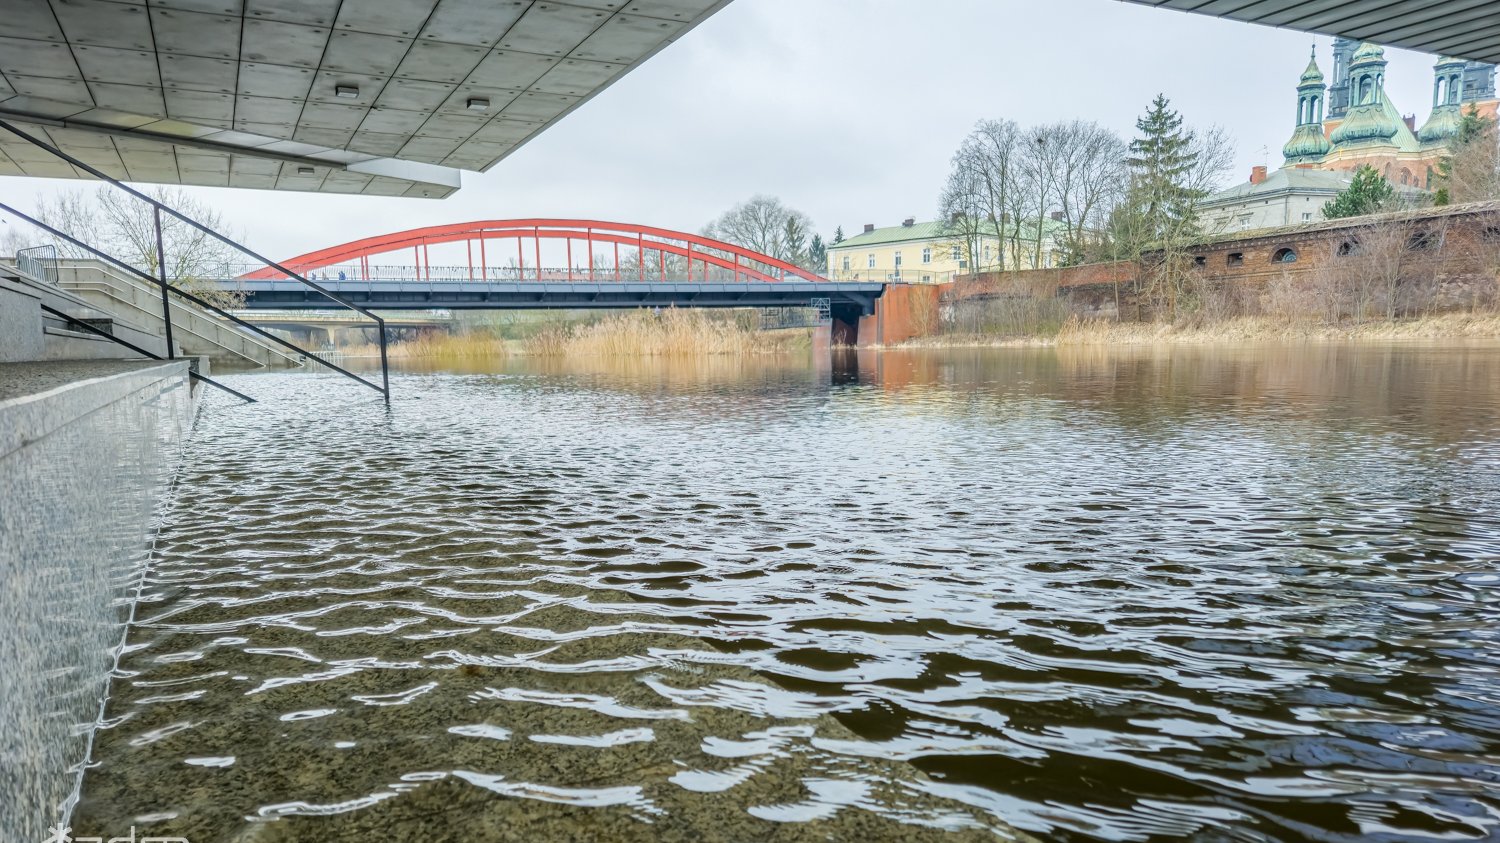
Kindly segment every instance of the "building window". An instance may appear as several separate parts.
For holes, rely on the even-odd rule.
[[[1206,267],[1206,256],[1194,256],[1194,265],[1197,267]]]
[[[932,251],[931,247],[925,247],[922,251],[922,264],[930,264],[932,261]]]
[[[1341,257],[1345,257],[1360,253],[1360,240],[1356,237],[1342,242],[1338,248],[1337,255]]]
[[[1298,258],[1296,251],[1290,248],[1282,248],[1273,253],[1272,260],[1273,263],[1286,264],[1297,262]]]
[[[1238,217],[1238,224],[1240,229],[1243,230],[1249,229],[1253,218],[1253,214],[1243,214]]]
[[[923,283],[931,283],[932,279],[932,275],[922,275],[921,279]]]
[[[992,258],[992,247],[987,244],[984,248],[984,262],[987,264],[991,262]]]
[[[1310,212],[1306,212],[1301,215],[1303,222],[1311,222],[1312,218],[1312,214]]]
[[[902,254],[899,250],[894,253],[894,265],[898,271],[902,267],[903,263]]]
[[[1228,254],[1226,262],[1228,266],[1241,266],[1244,262],[1244,255],[1240,252],[1236,252]]]
[[[956,261],[961,261],[961,247],[957,246],[953,246],[951,252],[951,260]]]
[[[851,271],[851,258],[847,255],[842,258],[842,269],[845,271]]]
[[[876,255],[872,253],[867,256],[867,268],[872,269],[876,268]]]

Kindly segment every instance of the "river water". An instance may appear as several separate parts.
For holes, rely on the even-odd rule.
[[[1500,346],[1311,346],[1290,349],[982,350],[847,354],[826,368],[802,360],[516,361],[397,374],[393,408],[341,378],[305,373],[231,376],[259,405],[210,399],[195,432],[74,821],[75,833],[178,833],[192,840],[979,840],[1017,827],[1045,840],[1500,840]]]

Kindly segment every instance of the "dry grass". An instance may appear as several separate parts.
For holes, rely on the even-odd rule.
[[[455,334],[432,332],[414,339],[391,343],[388,347],[388,356],[393,359],[411,358],[456,360],[503,359],[512,353],[505,340],[486,333],[474,332]],[[373,343],[340,348],[335,355],[343,357],[379,357],[379,347]]]
[[[1500,339],[1500,315],[1453,313],[1403,319],[1337,323],[1297,322],[1275,317],[1240,317],[1205,326],[1181,327],[1165,324],[1120,323],[1108,321],[1069,320],[1055,339],[1056,345],[1122,345],[1163,343],[1196,344],[1256,342],[1369,340],[1378,341],[1441,339]]]
[[[642,311],[612,315],[591,324],[558,325],[544,329],[522,343],[525,353],[538,356],[576,355],[597,356],[666,356],[759,354],[788,352],[809,348],[808,334],[802,331],[760,331],[733,319],[712,316],[700,310],[670,309],[657,313]]]
[[[470,331],[457,334],[435,333],[390,345],[389,357],[457,362],[504,358],[515,355],[543,357],[578,356],[609,357],[638,357],[775,354],[805,351],[812,345],[809,331],[796,329],[765,331],[749,325],[732,314],[710,314],[702,310],[670,309],[661,312],[639,311],[610,315],[592,323],[554,323],[521,340],[508,340],[486,331]],[[379,357],[379,347],[367,344],[340,349],[339,357]]]
[[[1331,341],[1390,341],[1446,339],[1500,339],[1500,314],[1448,313],[1405,319],[1331,323],[1296,321],[1275,317],[1238,317],[1207,325],[1174,325],[1167,323],[1137,323],[1069,318],[1054,335],[1014,336],[1001,337],[978,334],[945,335],[914,340],[902,347],[950,348],[955,347],[1120,346],[1124,345]]]

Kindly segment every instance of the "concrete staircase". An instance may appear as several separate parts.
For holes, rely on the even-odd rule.
[[[118,359],[136,358],[141,356],[117,343],[89,332],[43,309],[50,308],[158,355],[166,355],[164,338],[96,307],[81,297],[31,277],[8,265],[0,264],[0,362]]]
[[[176,296],[170,304],[174,340],[184,355],[207,357],[219,366],[288,367],[302,365],[300,356]],[[58,263],[58,287],[98,309],[107,312],[128,323],[140,326],[157,337],[158,346],[164,333],[160,288],[96,260],[63,260]]]

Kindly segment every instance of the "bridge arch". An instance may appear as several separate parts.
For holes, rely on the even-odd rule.
[[[428,252],[430,246],[463,242],[466,246],[467,264],[443,267],[473,281],[601,281],[776,282],[790,280],[824,282],[828,279],[790,263],[716,239],[663,228],[595,220],[546,218],[524,218],[435,225],[370,237],[300,255],[281,262],[284,267],[302,275],[337,272],[351,280],[374,280],[380,258],[387,256],[403,260],[408,249],[413,263],[401,268],[422,280],[432,280],[433,267]],[[564,243],[565,267],[545,266],[542,243]],[[239,276],[244,280],[273,280],[285,277],[275,268],[264,268]],[[574,253],[574,245],[583,243],[585,259],[580,265]]]

